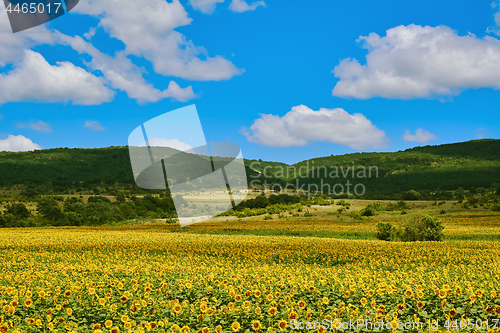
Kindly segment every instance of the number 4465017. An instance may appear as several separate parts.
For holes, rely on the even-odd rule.
[[[63,3],[52,3],[45,4],[41,3],[35,4],[37,3],[24,3],[21,5],[17,3],[14,7],[10,2],[6,8],[6,10],[9,14],[13,12],[20,13],[29,13],[34,14],[47,12],[49,14],[58,14],[59,10],[63,10],[61,6]]]

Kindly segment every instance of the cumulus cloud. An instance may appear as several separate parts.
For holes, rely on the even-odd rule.
[[[30,83],[25,95],[21,92],[17,92],[11,97],[0,92],[0,103],[23,101],[31,95],[33,101],[46,102],[62,101],[77,104],[99,104],[112,100],[115,89],[126,92],[129,97],[141,103],[154,102],[167,98],[184,102],[197,97],[191,86],[181,87],[174,81],[170,81],[167,89],[161,90],[156,88],[143,77],[145,69],[134,65],[128,56],[133,55],[142,57],[150,61],[158,74],[173,76],[196,80],[225,80],[245,72],[220,56],[209,56],[204,47],[197,47],[182,34],[173,29],[190,24],[192,20],[179,1],[152,0],[145,2],[138,0],[113,0],[109,1],[82,0],[74,11],[99,18],[98,27],[93,27],[83,36],[88,40],[92,39],[99,27],[103,28],[110,36],[123,41],[126,46],[125,50],[117,52],[112,56],[102,53],[90,43],[77,36],[73,37],[47,30],[44,25],[19,34],[12,34],[4,6],[0,6],[0,31],[6,33],[0,46],[0,67],[12,63],[14,70],[2,75],[0,79],[7,84],[25,79],[34,60],[27,55],[33,47],[43,44],[55,45],[60,44],[70,46],[81,54],[90,55],[90,62],[84,62],[87,70],[74,66],[68,62],[63,62],[51,67],[39,53],[37,59],[43,66],[39,72],[57,73],[58,78],[63,76],[62,87],[67,83],[75,83],[66,87],[71,90],[59,93],[60,89],[51,88],[52,93],[46,89],[52,85],[51,76],[37,75],[36,80]],[[95,76],[90,72],[98,70],[102,72],[102,77]],[[81,81],[80,90],[73,89]]]
[[[357,113],[352,115],[340,108],[331,109],[321,108],[316,112],[304,105],[293,106],[291,111],[282,117],[270,114],[261,114],[261,118],[255,120],[250,129],[243,129],[242,134],[246,136],[248,141],[267,146],[282,147],[302,146],[311,141],[324,141],[336,144],[345,145],[351,148],[360,150],[366,148],[378,148],[386,146],[387,140],[385,133],[374,125],[364,115]]]
[[[21,33],[12,33],[12,32],[5,6],[0,6],[0,33],[2,37],[0,45],[0,66],[4,66],[9,63],[17,62],[24,57],[24,50],[40,44],[53,44],[53,35],[47,30],[45,25],[35,27]]]
[[[94,131],[103,131],[107,129],[101,125],[98,121],[93,121],[87,120],[86,122],[85,120],[84,128],[88,128]]]
[[[88,54],[93,58],[87,65],[93,70],[100,70],[109,82],[111,87],[126,92],[129,97],[137,100],[141,103],[148,102],[155,102],[164,98],[171,98],[183,102],[198,97],[193,91],[192,86],[181,88],[175,81],[170,81],[168,88],[162,91],[155,88],[144,79],[140,68],[135,65],[123,52],[119,52],[113,57],[101,52],[92,45],[78,36],[72,37],[59,33],[56,38],[59,43],[69,46],[81,54]]]
[[[257,7],[261,6],[266,7],[266,5],[264,1],[256,1],[250,4],[250,5],[244,0],[232,0],[231,5],[230,3],[229,9],[234,12],[240,13],[248,11],[252,11],[256,9]]]
[[[377,97],[407,99],[458,95],[464,89],[487,88],[500,89],[500,40],[489,36],[478,38],[473,35],[460,36],[447,26],[432,27],[413,25],[400,26],[387,30],[385,38],[373,33],[357,39],[368,52],[365,65],[361,65],[356,59],[344,59],[333,70],[334,76],[340,79],[334,88],[332,94],[341,97],[351,97],[363,99]]]
[[[104,85],[104,80],[69,62],[59,62],[54,66],[50,65],[41,54],[30,50],[26,50],[22,61],[11,71],[5,74],[0,74],[0,104],[10,102],[28,101],[51,102],[72,102],[73,104],[88,105],[100,104],[113,100],[114,93]]]
[[[494,21],[494,23],[492,26],[488,27],[487,32],[489,33],[493,33],[497,35],[500,35],[500,0],[496,0],[491,3],[492,8],[496,11],[493,17]]]
[[[220,3],[224,2],[224,0],[190,0],[189,3],[192,7],[192,8],[201,12],[205,14],[213,14],[215,10],[217,4]]]
[[[17,124],[16,127],[19,128],[29,128],[36,131],[41,132],[52,132],[52,129],[50,125],[45,122],[41,121],[37,121],[39,122],[27,122],[29,123],[22,122]]]
[[[0,151],[10,151],[15,152],[26,151],[30,151],[34,150],[41,149],[40,145],[36,144],[31,140],[21,135],[16,136],[12,135],[8,135],[7,139],[0,139]]]
[[[194,148],[190,145],[186,143],[182,142],[177,139],[154,138],[150,139],[149,139],[147,143],[145,142],[142,143],[138,145],[143,147],[148,145],[148,142],[150,147],[168,147],[176,149],[182,151],[189,151],[193,149]]]
[[[416,134],[412,134],[408,131],[410,130],[405,130],[404,141],[411,142],[427,143],[429,141],[434,140],[438,138],[436,135],[430,133],[429,131],[418,128],[415,133]]]
[[[143,57],[152,63],[155,72],[159,74],[179,77],[190,80],[209,81],[225,80],[237,75],[241,74],[245,71],[238,68],[231,62],[218,55],[210,57],[204,48],[196,47],[192,41],[188,40],[185,36],[174,29],[190,24],[192,20],[178,0],[170,2],[162,0],[111,0],[107,1],[95,0],[81,0],[74,11],[100,18],[99,24],[111,37],[121,40],[125,45],[125,54]]]
[[[197,10],[205,14],[213,14],[216,8],[216,5],[225,1],[226,0],[190,0],[189,3],[193,9]],[[232,0],[229,6],[229,9],[234,12],[240,13],[248,11],[252,11],[259,7],[259,6],[266,7],[265,1],[255,1],[249,5],[245,0]]]

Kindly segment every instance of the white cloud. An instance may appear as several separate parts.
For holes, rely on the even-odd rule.
[[[488,136],[488,130],[486,128],[482,127],[478,127],[476,130],[475,135],[476,138],[486,138],[484,137]]]
[[[225,80],[237,75],[241,74],[245,71],[238,68],[231,62],[218,55],[213,57],[208,56],[207,52],[204,48],[196,47],[192,41],[186,39],[184,35],[173,29],[190,24],[192,20],[178,0],[170,2],[162,0],[111,0],[107,1],[97,0],[81,0],[74,11],[100,18],[99,24],[111,37],[121,40],[125,45],[125,54],[143,57],[152,63],[155,72],[159,74],[179,77],[190,80],[211,81]]]
[[[190,145],[186,143],[182,142],[177,139],[154,138],[153,138],[148,140],[149,146],[152,147],[168,147],[183,151],[189,151],[193,149],[194,148]],[[143,147],[147,145],[146,141],[138,145]]]
[[[58,62],[56,66],[50,65],[41,54],[30,50],[26,50],[22,61],[11,71],[5,74],[0,74],[0,104],[10,102],[28,101],[51,102],[72,102],[73,104],[90,105],[101,104],[112,100],[114,93],[104,85],[104,80],[69,62]]]
[[[85,120],[84,128],[88,128],[94,131],[103,131],[107,129],[101,125],[98,121],[91,121],[87,120],[86,122]]]
[[[52,132],[52,129],[50,125],[45,122],[41,121],[37,121],[39,122],[32,122],[26,123],[22,122],[17,124],[16,127],[19,128],[29,128],[36,131],[43,132]]]
[[[492,8],[497,10],[496,11],[494,15],[493,14],[494,23],[492,26],[488,27],[487,32],[489,33],[493,33],[497,35],[500,35],[500,0],[496,0],[491,3]]]
[[[0,139],[0,151],[10,151],[14,152],[25,151],[30,151],[34,150],[41,149],[41,146],[32,142],[33,141],[21,135],[16,136],[12,135],[8,135],[7,139]]]
[[[412,134],[407,130],[405,131],[404,140],[404,141],[411,142],[427,143],[429,141],[434,140],[438,138],[436,135],[430,133],[429,131],[418,128],[415,133],[416,134]]]
[[[63,101],[75,104],[99,104],[112,100],[114,93],[110,88],[125,91],[131,99],[136,99],[139,103],[154,102],[167,98],[184,102],[197,97],[191,86],[181,87],[174,81],[170,81],[167,89],[161,90],[157,89],[143,78],[145,70],[132,63],[128,55],[135,55],[151,61],[159,74],[170,75],[197,80],[224,80],[243,73],[244,69],[238,69],[229,61],[219,56],[210,57],[203,47],[197,47],[174,29],[181,26],[190,24],[192,20],[178,0],[171,2],[160,0],[153,0],[145,2],[138,0],[113,0],[104,2],[96,0],[82,0],[74,11],[97,17],[99,21],[99,25],[113,37],[121,40],[126,44],[126,49],[111,56],[104,54],[78,36],[71,37],[58,32],[52,32],[41,26],[22,33],[12,34],[4,6],[0,6],[0,33],[4,34],[0,48],[0,66],[12,63],[14,70],[0,77],[5,84],[25,80],[32,63],[26,62],[29,49],[41,44],[61,44],[70,46],[82,54],[91,55],[91,61],[87,64],[89,71],[100,70],[104,77],[98,77],[68,62],[62,62],[53,67],[49,65],[42,56],[38,54],[38,59],[44,66],[37,72],[57,73],[58,78],[64,77],[62,84],[65,88],[67,83],[76,83],[66,87],[75,90],[78,80],[82,80],[79,91],[57,93],[61,89],[48,88],[53,83],[50,76],[38,75],[34,81],[30,83],[26,93],[17,91],[12,95],[0,92],[0,103],[30,100],[44,102],[52,102]],[[95,35],[97,27],[93,27],[83,36],[89,40]]]
[[[167,89],[162,91],[155,88],[153,85],[146,82],[142,75],[141,69],[134,65],[128,57],[122,52],[118,52],[114,57],[102,53],[91,44],[85,41],[80,36],[72,37],[58,33],[57,41],[64,45],[68,45],[81,54],[88,54],[93,58],[87,65],[93,70],[100,70],[104,76],[109,81],[112,88],[121,90],[126,92],[129,97],[137,100],[141,103],[148,102],[155,102],[164,98],[170,98],[184,102],[197,97],[193,91],[192,86],[182,88],[172,80]]]
[[[365,65],[361,65],[356,59],[345,59],[332,71],[340,80],[333,89],[333,96],[365,99],[375,97],[407,99],[457,95],[465,89],[486,88],[500,89],[500,40],[489,36],[480,39],[473,35],[460,36],[447,26],[432,27],[413,25],[400,26],[387,30],[385,38],[373,33],[358,39],[368,51]]]
[[[232,0],[231,4],[230,4],[229,8],[231,11],[240,13],[248,11],[252,11],[256,9],[257,7],[261,6],[266,7],[266,5],[264,1],[256,1],[250,4],[250,5],[244,0]]]
[[[220,3],[224,2],[226,0],[190,0],[189,3],[192,7],[192,8],[201,12],[205,14],[213,14],[215,10],[217,4]]]
[[[13,33],[10,25],[5,6],[0,6],[0,33],[1,37],[0,50],[0,66],[4,66],[8,63],[17,62],[24,57],[24,50],[40,44],[52,44],[53,42],[51,33],[47,30],[45,25],[35,27],[21,33]]]
[[[386,146],[387,140],[385,133],[372,124],[364,115],[357,113],[352,115],[340,108],[331,109],[321,108],[317,112],[304,105],[292,106],[292,110],[282,117],[268,114],[261,114],[261,118],[256,120],[249,129],[243,129],[242,134],[246,136],[248,141],[267,146],[281,147],[302,146],[311,141],[325,141],[336,144],[345,145],[358,150],[366,148],[378,148]]]

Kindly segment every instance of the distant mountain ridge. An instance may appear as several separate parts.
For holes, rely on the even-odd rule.
[[[467,189],[474,187],[489,187],[494,183],[500,184],[500,139],[482,139],[471,141],[433,146],[423,146],[396,152],[372,153],[355,153],[320,157],[289,165],[284,163],[256,160],[245,160],[249,182],[286,185],[291,184],[335,184],[341,181],[362,181],[366,189],[367,195],[385,197],[408,190],[425,191],[454,190],[460,187]],[[127,147],[110,147],[106,148],[80,149],[59,148],[16,153],[12,152],[0,152],[0,188],[20,184],[28,187],[40,187],[42,192],[59,192],[104,186],[112,186],[116,183],[134,187],[134,181]],[[348,168],[373,167],[372,171],[378,170],[378,177],[360,178],[350,172],[337,178],[330,177],[335,168],[344,170]],[[326,178],[325,169],[329,171]]]

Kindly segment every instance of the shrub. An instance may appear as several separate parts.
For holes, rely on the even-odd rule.
[[[420,217],[414,217],[405,221],[403,224],[403,229],[401,233],[401,239],[404,241],[440,241],[444,238],[443,231],[444,227],[440,219],[428,215],[424,215]]]
[[[24,203],[15,203],[8,206],[6,212],[7,214],[11,214],[13,216],[17,219],[26,219],[30,217],[31,215],[30,211],[27,208]]]
[[[420,196],[420,193],[414,190],[410,190],[406,192],[405,191],[402,195],[402,198],[405,200],[418,200]]]
[[[393,226],[388,222],[379,222],[377,225],[377,239],[387,241],[391,240],[391,236],[393,231]]]
[[[365,208],[360,211],[360,214],[363,216],[373,216],[377,214],[377,212],[382,211],[385,209],[379,204],[381,203],[374,203],[367,205]]]
[[[494,204],[496,205],[492,205],[491,208],[492,211],[500,211],[500,205],[498,204]]]

